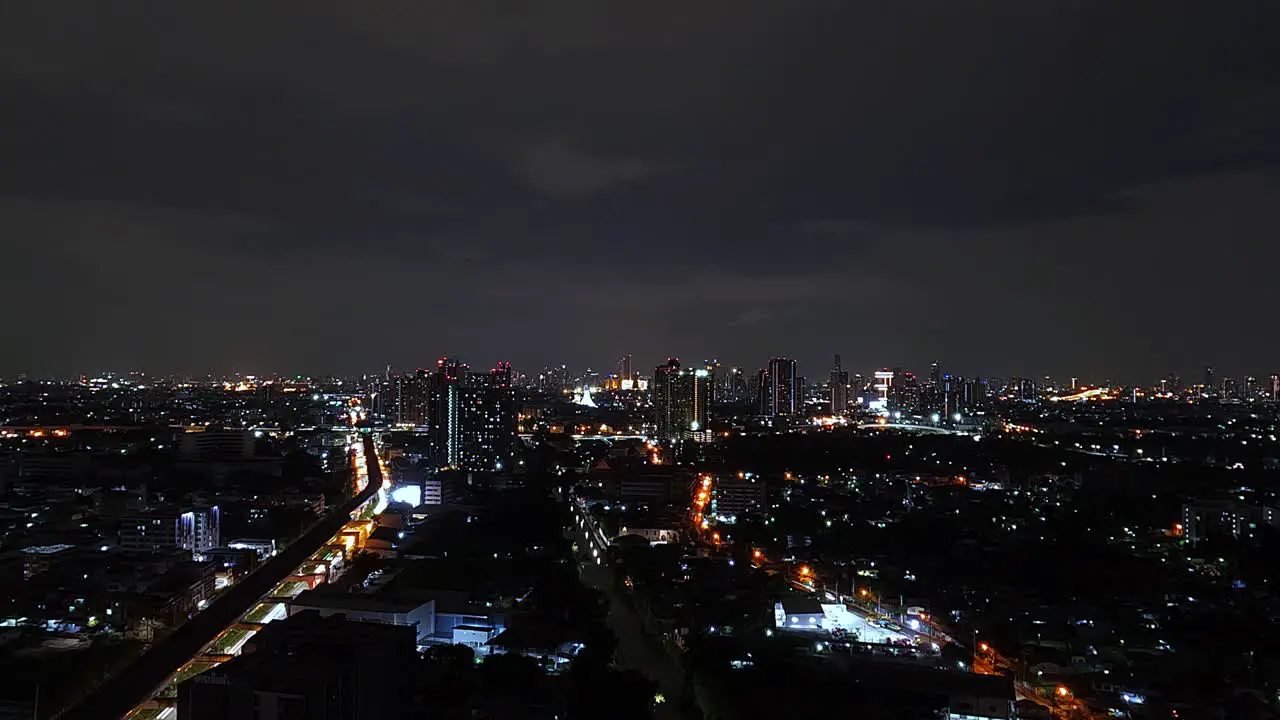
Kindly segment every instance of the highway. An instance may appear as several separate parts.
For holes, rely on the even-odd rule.
[[[357,495],[321,519],[294,542],[216,599],[204,610],[148,649],[143,655],[109,679],[78,704],[55,717],[59,720],[103,720],[111,718],[142,717],[145,711],[155,717],[173,717],[172,708],[143,707],[145,703],[166,687],[182,669],[205,654],[212,644],[222,639],[223,643],[213,654],[221,660],[236,654],[253,630],[228,637],[242,623],[242,619],[270,599],[274,591],[322,548],[335,542],[334,536],[383,489],[383,475],[372,436],[365,436],[361,448],[366,467],[357,469]]]

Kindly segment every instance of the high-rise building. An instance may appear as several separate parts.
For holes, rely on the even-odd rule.
[[[830,386],[830,409],[832,413],[838,415],[847,412],[848,406],[849,374],[842,368],[840,355],[836,354],[834,360],[829,382]]]
[[[874,372],[876,399],[875,402],[880,410],[884,410],[888,408],[894,391],[894,382],[895,374],[894,370],[885,369]]]
[[[944,412],[946,401],[945,378],[939,362],[935,361],[931,365],[927,386],[923,389],[922,396],[925,408],[930,412]]]
[[[768,402],[768,416],[789,416],[798,414],[801,400],[797,372],[796,361],[788,358],[776,357],[770,360],[767,376]]]
[[[655,368],[653,386],[653,399],[657,437],[664,440],[677,440],[706,433],[709,424],[713,389],[711,374],[705,369],[687,369],[681,367],[677,358],[670,358],[668,362]]]
[[[1280,399],[1280,374],[1270,374],[1270,399],[1274,402]]]
[[[1212,366],[1206,365],[1204,369],[1203,382],[1203,394],[1206,396],[1211,396],[1216,394],[1215,379],[1214,370]]]
[[[723,389],[724,373],[724,369],[718,359],[712,359],[705,362],[705,368],[709,374],[711,387],[711,401],[713,405],[724,401],[726,394]]]
[[[509,464],[515,445],[517,410],[511,370],[509,363],[500,363],[488,373],[471,373],[465,364],[449,358],[442,358],[427,381],[427,415],[432,448],[437,466],[466,470],[500,470]]]
[[[982,377],[976,377],[968,382],[968,396],[970,400],[969,409],[975,409],[984,407],[988,399],[989,390],[987,382]]]
[[[917,377],[912,372],[902,371],[899,367],[895,372],[894,386],[892,394],[892,404],[895,409],[899,409],[908,414],[919,414],[926,405],[926,398],[932,396],[931,386],[922,387]]]
[[[429,372],[424,369],[419,369],[414,374],[395,377],[395,390],[396,396],[395,407],[397,412],[396,422],[400,424],[419,426],[424,426],[428,424],[428,405],[427,401]]]
[[[728,392],[727,397],[734,402],[741,402],[746,400],[749,396],[748,382],[746,375],[741,368],[735,367],[729,371],[727,380]]]
[[[769,383],[769,371],[766,369],[761,369],[756,372],[750,392],[754,398],[754,403],[756,410],[759,415],[769,415],[771,406],[770,400]]]

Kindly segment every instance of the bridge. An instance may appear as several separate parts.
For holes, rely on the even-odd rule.
[[[648,441],[650,438],[646,435],[631,434],[627,435],[589,434],[572,434],[557,433],[546,436],[550,438],[562,438],[567,437],[576,441],[585,440],[602,440],[606,441],[633,440]],[[521,440],[527,442],[536,436],[531,433],[521,433],[517,435]]]
[[[932,425],[924,425],[908,423],[865,423],[858,426],[860,429],[869,430],[903,430],[951,435],[970,435],[973,433],[966,431]]]
[[[307,586],[289,579],[301,565],[314,563],[313,555],[336,542],[335,536],[372,503],[382,504],[386,490],[374,440],[366,433],[362,443],[365,468],[358,468],[357,475],[366,480],[350,500],[318,521],[294,542],[214,600],[206,609],[149,648],[141,657],[119,671],[73,707],[55,716],[56,720],[100,720],[107,718],[169,717],[173,710],[171,698],[155,698],[179,681],[210,668],[233,657],[254,632],[253,627],[282,615],[278,608],[263,612],[261,604],[286,602]]]

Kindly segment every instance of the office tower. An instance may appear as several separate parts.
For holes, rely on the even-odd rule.
[[[632,380],[632,356],[628,354],[620,357],[618,361],[618,368],[617,372],[620,380]]]
[[[670,358],[668,362],[655,368],[653,386],[653,397],[657,438],[665,440],[675,440],[706,433],[710,420],[710,410],[713,392],[710,372],[703,368],[695,369],[682,368],[677,358]]]
[[[1280,374],[1270,374],[1270,399],[1274,402],[1280,399]]]
[[[836,353],[829,381],[830,391],[830,412],[837,415],[845,413],[848,408],[848,389],[849,377],[847,371],[842,369],[841,356]]]
[[[1214,370],[1212,366],[1206,365],[1204,369],[1203,382],[1203,394],[1206,396],[1213,396],[1216,392]]]
[[[500,470],[507,466],[514,451],[517,414],[515,392],[511,382],[511,369],[509,363],[500,363],[488,373],[471,373],[465,364],[449,358],[442,358],[427,383],[428,422],[432,449],[437,467],[467,470]]]
[[[1238,387],[1236,378],[1226,377],[1222,381],[1222,387],[1221,396],[1225,399],[1238,399]]]
[[[776,357],[770,360],[767,376],[768,401],[768,416],[788,416],[798,414],[800,403],[800,390],[797,375],[796,361],[788,358]]]

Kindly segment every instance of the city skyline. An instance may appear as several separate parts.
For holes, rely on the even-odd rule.
[[[933,382],[935,370],[949,378],[1049,381],[1065,387],[1073,383],[1084,386],[1139,387],[1151,388],[1167,385],[1176,379],[1183,390],[1201,386],[1221,389],[1224,383],[1243,385],[1252,378],[1258,387],[1269,386],[1273,377],[1280,378],[1280,370],[1226,368],[1211,364],[1202,364],[1186,369],[1172,368],[1148,377],[1126,377],[1111,373],[1094,375],[1072,372],[1053,374],[1032,372],[1007,372],[955,367],[940,359],[916,365],[898,363],[854,364],[847,361],[848,354],[837,352],[826,355],[826,361],[807,363],[788,355],[778,354],[765,357],[757,363],[736,364],[716,355],[695,361],[692,356],[656,354],[663,359],[652,364],[629,352],[611,363],[594,364],[561,362],[538,365],[522,365],[503,358],[492,361],[493,370],[482,362],[472,368],[472,372],[490,372],[501,366],[534,385],[539,375],[553,371],[562,371],[566,383],[580,385],[580,380],[589,375],[600,378],[618,377],[623,358],[636,376],[651,379],[654,371],[674,360],[689,368],[700,368],[715,363],[726,370],[738,370],[751,378],[760,372],[767,372],[775,359],[789,359],[795,367],[796,377],[804,380],[807,386],[826,386],[832,375],[832,357],[839,365],[839,372],[851,379],[861,376],[868,385],[873,384],[876,371],[901,371],[915,376],[919,382]],[[135,373],[150,378],[203,380],[254,377],[264,379],[315,378],[370,378],[384,375],[409,377],[416,372],[430,371],[443,358],[468,364],[468,356],[440,355],[420,363],[401,365],[385,364],[372,368],[350,372],[324,371],[299,373],[289,369],[271,370],[238,369],[219,371],[154,371],[145,367],[121,368],[104,368],[66,373],[0,373],[0,380],[73,380],[80,378],[126,377]]]

